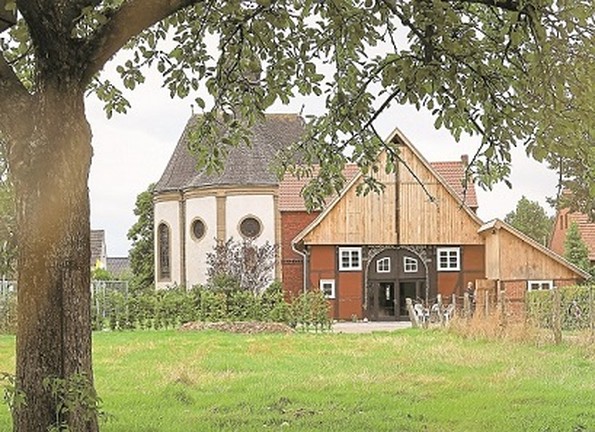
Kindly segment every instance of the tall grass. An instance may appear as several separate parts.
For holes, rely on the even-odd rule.
[[[595,431],[595,354],[585,348],[564,345],[555,346],[468,339],[441,331],[404,330],[392,333],[376,333],[365,335],[330,334],[244,335],[203,332],[148,331],[142,332],[103,332],[94,335],[94,355],[97,390],[104,401],[104,409],[115,417],[102,427],[104,432],[243,431],[283,430],[298,431]],[[14,339],[0,336],[0,370],[11,370],[14,362]],[[9,416],[6,409],[0,416],[0,431],[9,430]]]

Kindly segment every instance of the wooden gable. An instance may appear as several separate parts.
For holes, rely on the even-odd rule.
[[[501,220],[495,220],[485,224],[479,231],[486,239],[486,278],[497,280],[585,280],[589,275],[563,258],[512,227]]]
[[[483,238],[476,232],[482,223],[474,213],[457,198],[455,193],[436,173],[429,164],[413,147],[400,132],[396,131],[392,139],[399,143],[400,155],[402,162],[398,163],[395,172],[385,173],[386,153],[379,155],[379,171],[375,176],[385,187],[381,193],[370,193],[364,196],[357,193],[357,188],[363,181],[363,177],[360,173],[348,184],[343,192],[323,211],[319,217],[296,238],[296,242],[302,241],[306,244],[362,244],[397,244],[412,245],[435,244],[483,244]]]

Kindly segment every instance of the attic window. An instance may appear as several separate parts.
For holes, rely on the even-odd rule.
[[[206,226],[203,220],[199,218],[195,219],[192,223],[192,234],[194,239],[198,241],[199,240],[201,240],[204,236],[206,232]]]
[[[242,236],[246,238],[252,239],[257,237],[261,234],[262,230],[262,225],[260,221],[255,217],[251,216],[247,216],[240,222],[239,226],[239,230]]]

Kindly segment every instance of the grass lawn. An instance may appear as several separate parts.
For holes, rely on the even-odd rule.
[[[104,402],[104,409],[115,417],[103,426],[103,432],[232,431],[497,431],[595,431],[595,358],[592,350],[570,346],[545,346],[469,340],[437,331],[404,330],[399,332],[356,335],[336,334],[240,335],[211,332],[184,333],[171,331],[148,332],[98,333],[94,335],[94,357],[97,389]],[[0,371],[12,371],[14,367],[14,338],[3,335],[0,339]],[[0,431],[10,430],[8,409],[0,407]]]

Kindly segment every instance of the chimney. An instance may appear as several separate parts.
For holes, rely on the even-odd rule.
[[[463,165],[463,168],[466,168],[468,166],[469,162],[469,158],[467,154],[463,154],[462,156],[461,154],[461,161]]]

